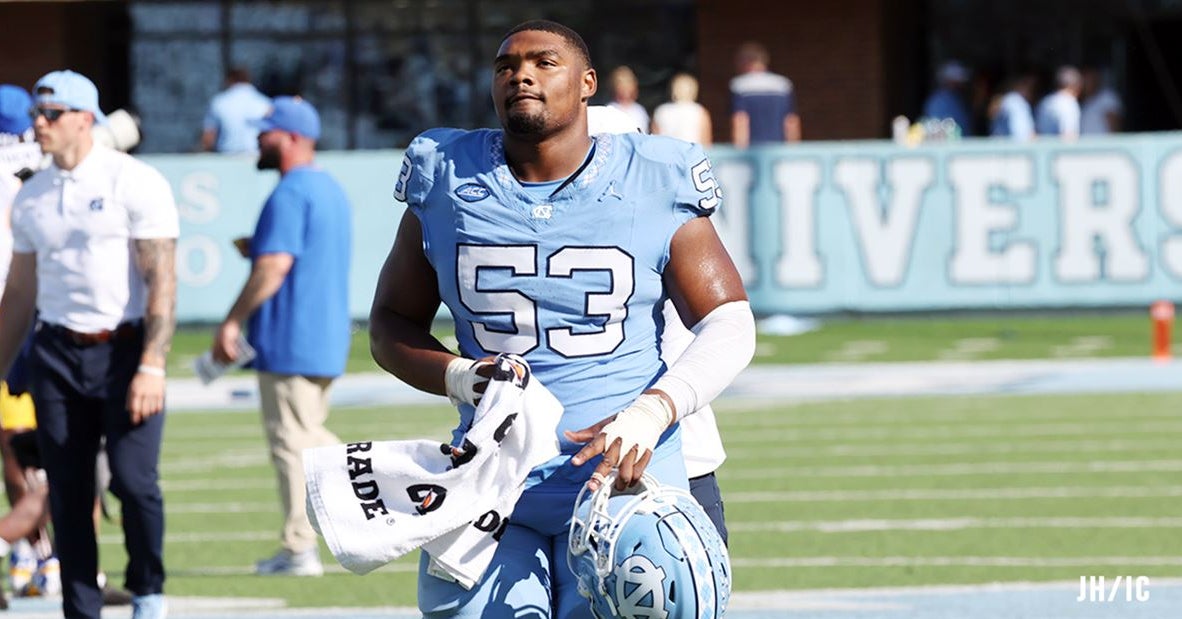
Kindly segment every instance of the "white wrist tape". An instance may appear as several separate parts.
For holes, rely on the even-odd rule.
[[[634,447],[638,447],[637,458],[643,457],[645,451],[653,451],[661,435],[673,422],[674,413],[664,398],[655,394],[646,393],[640,395],[632,404],[618,414],[614,420],[603,428],[602,432],[606,438],[604,449],[609,449],[618,437],[621,441],[619,454],[621,458]]]
[[[475,391],[477,384],[485,383],[489,380],[476,374],[477,369],[487,363],[459,357],[448,363],[445,373],[445,387],[448,398],[453,406],[463,403],[475,406],[479,401],[482,394]]]
[[[696,338],[651,388],[665,393],[674,404],[674,414],[679,419],[691,414],[717,397],[752,360],[755,349],[755,324],[748,301],[734,301],[719,306],[700,320],[692,329]]]

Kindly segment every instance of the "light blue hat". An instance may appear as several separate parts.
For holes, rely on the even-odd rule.
[[[292,132],[314,140],[318,140],[321,132],[321,125],[319,115],[314,106],[302,98],[281,96],[273,99],[271,110],[261,119],[249,122],[263,132],[278,130]]]
[[[96,124],[106,124],[106,117],[100,109],[98,99],[98,90],[92,81],[81,74],[68,70],[61,70],[46,74],[37,81],[33,91],[35,99],[38,104],[51,104],[64,105],[71,109],[93,112]]]

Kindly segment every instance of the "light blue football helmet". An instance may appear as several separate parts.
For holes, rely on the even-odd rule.
[[[571,525],[567,556],[568,564],[577,577],[580,594],[590,599],[593,614],[600,619],[716,619],[724,616],[731,591],[731,570],[728,553],[714,525],[692,495],[678,488],[663,486],[646,474],[637,485],[623,491],[614,490],[614,473],[588,498],[586,486],[576,501]]]

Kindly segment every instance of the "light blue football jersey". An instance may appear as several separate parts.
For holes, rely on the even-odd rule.
[[[665,371],[659,349],[664,291],[661,275],[668,261],[670,241],[679,227],[694,217],[711,215],[721,196],[705,153],[696,145],[668,138],[631,134],[595,136],[588,162],[575,178],[552,195],[522,187],[505,162],[501,130],[434,129],[421,134],[409,145],[395,189],[395,198],[406,202],[421,221],[425,254],[437,273],[440,297],[453,314],[461,354],[473,359],[508,351],[523,355],[539,379],[565,407],[557,433],[567,457],[581,447],[566,440],[562,431],[583,429],[625,408]],[[654,459],[679,448],[676,427],[664,435]],[[461,433],[473,410],[461,407]]]

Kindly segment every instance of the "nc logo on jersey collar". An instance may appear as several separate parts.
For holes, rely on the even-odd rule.
[[[89,204],[89,210],[97,212],[98,211],[102,211],[103,207],[103,199],[102,197],[91,200]]]
[[[477,183],[468,183],[459,187],[455,190],[455,194],[461,199],[469,203],[479,201],[488,197],[490,193],[488,188],[481,184]]]

